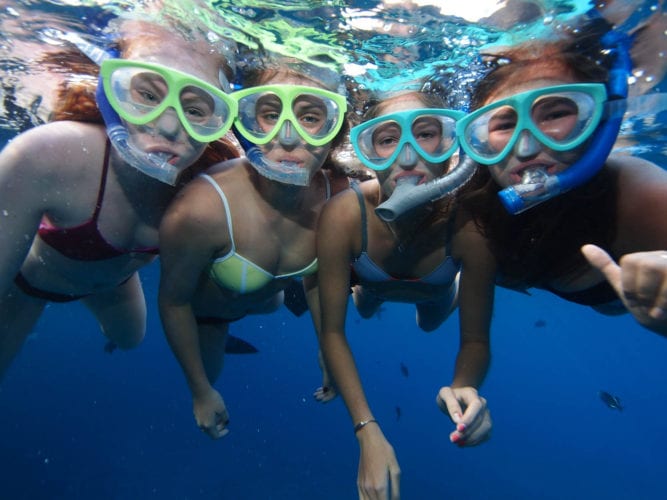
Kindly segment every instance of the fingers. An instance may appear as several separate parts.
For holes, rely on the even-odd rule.
[[[337,392],[332,387],[326,386],[322,386],[317,389],[313,394],[314,398],[319,402],[323,403],[327,403],[333,400],[337,396]]]
[[[622,290],[625,303],[628,308],[632,310],[633,314],[645,314],[655,320],[667,320],[667,252],[656,251],[654,252],[640,252],[624,255],[620,261]]]
[[[437,402],[443,412],[447,412],[456,425],[456,429],[450,434],[450,441],[460,447],[477,445],[489,439],[492,425],[490,414],[488,410],[486,400],[478,395],[477,391],[471,387],[456,388],[444,387],[439,391]]]
[[[206,424],[207,423],[198,424],[199,429],[213,439],[217,439],[221,438],[225,436],[229,433],[229,429],[227,427],[229,424],[229,418],[226,411],[220,413],[216,413],[214,422]]]
[[[388,465],[387,474],[383,483],[375,485],[366,483],[361,480],[358,484],[358,492],[360,500],[400,500],[400,478],[401,472],[398,464]]]
[[[599,247],[591,244],[582,246],[581,251],[584,256],[591,266],[597,269],[602,273],[612,286],[619,296],[622,296],[621,268],[614,261],[609,254]]]
[[[391,500],[400,500],[400,469],[396,466],[390,466],[389,472],[391,488]]]
[[[454,423],[457,424],[461,417],[463,411],[455,394],[451,387],[446,386],[441,388],[436,398],[436,402],[440,408],[442,412],[448,414]]]

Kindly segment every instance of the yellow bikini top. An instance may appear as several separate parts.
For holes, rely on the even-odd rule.
[[[209,274],[218,286],[241,294],[250,293],[259,290],[272,281],[285,278],[304,276],[316,273],[319,265],[316,258],[305,268],[292,272],[275,276],[236,252],[230,208],[226,196],[217,182],[206,173],[199,176],[208,181],[215,189],[219,195],[224,205],[231,243],[231,249],[227,254],[212,261],[209,267]],[[324,175],[326,182],[326,199],[330,198],[330,187],[328,177]]]

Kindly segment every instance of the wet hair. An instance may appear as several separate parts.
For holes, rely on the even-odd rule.
[[[97,105],[95,96],[99,75],[99,67],[76,48],[65,48],[65,49],[47,54],[41,62],[53,72],[67,75],[59,85],[54,105],[49,117],[49,121],[62,121],[69,120],[103,125],[104,121]],[[162,43],[158,38],[164,35],[167,27],[154,25],[145,21],[125,21],[121,33],[116,42],[111,48],[123,54],[135,44],[152,43]],[[201,157],[195,164],[193,170],[202,170],[206,167],[227,159],[240,157],[238,149],[229,138],[224,137],[208,145]],[[218,50],[220,64],[228,79],[233,79],[233,67],[223,52]],[[192,35],[187,36],[180,30],[175,30],[187,40],[195,40]],[[202,41],[201,35],[197,40]]]
[[[480,166],[467,191],[461,195],[461,203],[472,215],[479,229],[487,238],[498,263],[499,283],[512,288],[547,287],[551,280],[582,268],[587,264],[579,248],[586,243],[592,243],[608,248],[616,233],[615,209],[617,188],[615,175],[604,168],[587,183],[517,215],[509,215],[496,193],[502,188],[493,180],[487,167]],[[483,106],[496,89],[512,80],[518,71],[525,71],[534,66],[560,69],[578,82],[606,82],[607,70],[604,61],[580,50],[581,43],[569,43],[547,42],[522,45],[497,56],[498,64],[479,83],[472,97],[472,109]]]

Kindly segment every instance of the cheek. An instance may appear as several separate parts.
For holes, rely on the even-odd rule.
[[[490,175],[497,184],[504,188],[508,187],[509,183],[507,179],[507,175],[505,175],[506,169],[504,168],[504,164],[496,164],[488,167]]]

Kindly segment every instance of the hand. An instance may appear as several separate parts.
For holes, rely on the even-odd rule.
[[[461,447],[478,445],[490,438],[492,422],[485,398],[479,396],[477,390],[472,387],[453,388],[449,387],[442,387],[437,396],[436,401],[441,410],[448,415],[456,425],[456,430],[450,434],[450,440]]]
[[[337,396],[337,392],[334,386],[333,381],[326,367],[321,350],[319,350],[318,357],[319,363],[323,379],[321,387],[317,388],[313,395],[317,402],[326,403],[332,400]]]
[[[360,444],[360,457],[357,483],[360,500],[400,500],[400,469],[393,448],[386,439],[377,423],[371,423],[362,428],[357,434]]]
[[[195,419],[199,428],[213,439],[217,439],[227,435],[229,431],[226,427],[229,423],[229,417],[223,399],[215,389],[211,388],[209,392],[202,396],[193,398],[193,408]]]
[[[667,333],[667,252],[660,251],[637,252],[624,255],[617,265],[613,260],[604,250],[594,245],[584,245],[581,250],[588,262],[602,273],[615,290],[627,309],[640,324],[659,333]]]

